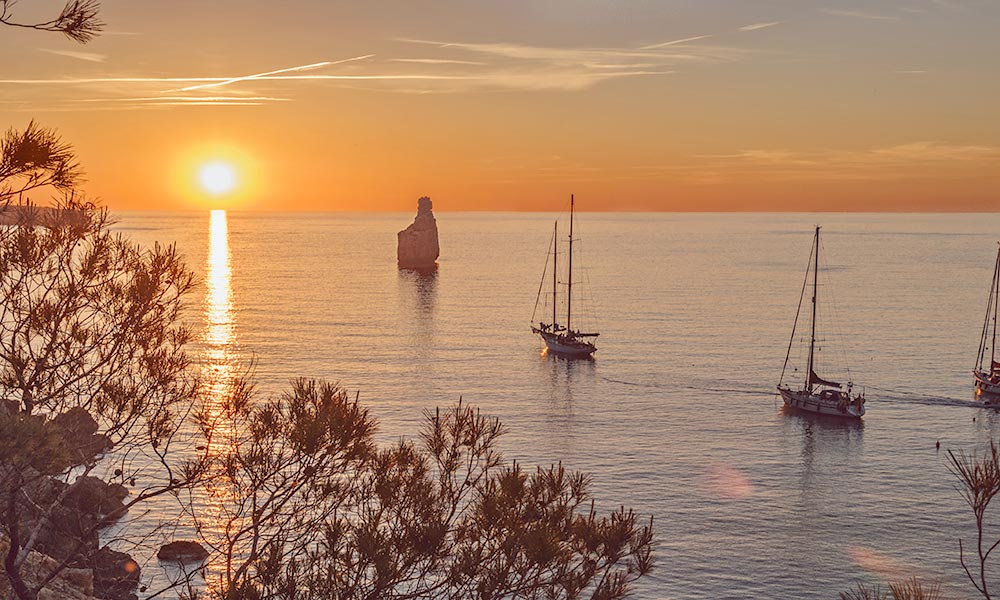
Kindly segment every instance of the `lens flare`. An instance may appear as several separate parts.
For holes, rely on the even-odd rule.
[[[721,501],[736,501],[749,497],[753,491],[753,486],[749,478],[736,468],[725,464],[712,464],[700,478],[699,487],[704,496]]]

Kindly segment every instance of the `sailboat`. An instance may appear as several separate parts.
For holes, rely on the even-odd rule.
[[[573,235],[575,200],[571,194],[569,233],[568,240],[568,277],[566,283],[566,310],[564,324],[559,324],[558,308],[559,304],[558,251],[559,244],[558,219],[554,225],[551,245],[552,251],[552,309],[551,322],[536,321],[534,312],[532,316],[532,332],[540,336],[550,352],[569,357],[590,357],[597,349],[594,341],[600,333],[586,332],[572,329],[573,275],[573,249],[574,239]],[[547,274],[543,271],[542,279],[536,299],[535,312],[537,313]]]
[[[816,325],[820,239],[820,226],[815,227],[814,245],[812,252],[812,300],[810,332],[806,375],[802,386],[799,390],[784,382],[803,302],[807,288],[804,282],[786,359],[777,388],[786,406],[808,412],[851,419],[860,419],[865,413],[865,399],[863,393],[852,397],[853,382],[848,382],[845,386],[840,383],[822,378],[816,372]],[[806,282],[810,273],[810,267],[807,267]]]
[[[983,327],[979,349],[977,365],[974,372],[976,396],[991,404],[1000,403],[1000,362],[997,361],[996,348],[998,305],[998,291],[1000,291],[1000,247],[998,253],[993,276],[987,309]],[[984,364],[988,349],[990,360],[988,367]]]

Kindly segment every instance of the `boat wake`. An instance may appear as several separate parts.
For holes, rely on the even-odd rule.
[[[609,383],[638,387],[668,390],[691,391],[703,391],[722,393],[751,395],[766,396],[770,396],[775,394],[774,390],[747,388],[723,388],[693,385],[681,385],[671,384],[667,385],[653,382],[638,382],[615,379],[606,377],[600,378]]]
[[[953,397],[885,389],[872,386],[864,386],[874,394],[868,401],[883,404],[911,404],[933,406],[944,406],[968,408],[988,408],[1000,411],[1000,405],[987,405],[978,401]],[[749,387],[739,387],[737,383],[730,387],[716,387],[685,384],[665,384],[654,382],[644,382],[623,380],[607,377],[600,377],[603,381],[613,384],[653,389],[683,391],[696,391],[757,396],[775,396],[776,392],[772,389]]]
[[[915,404],[937,406],[946,406],[999,409],[1000,406],[988,405],[975,400],[928,394],[885,389],[872,386],[866,386],[875,393],[874,399],[882,403]]]

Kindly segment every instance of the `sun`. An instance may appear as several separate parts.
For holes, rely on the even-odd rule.
[[[253,206],[267,190],[266,184],[268,165],[259,159],[253,145],[229,141],[196,140],[175,148],[173,161],[163,170],[164,182],[177,197],[180,202],[192,209],[247,209]]]
[[[204,164],[199,168],[198,178],[201,188],[206,192],[213,195],[222,195],[232,191],[237,186],[237,178],[235,170],[230,164],[219,161]]]

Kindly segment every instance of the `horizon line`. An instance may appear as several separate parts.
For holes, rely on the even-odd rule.
[[[972,209],[940,210],[826,210],[822,209],[810,210],[753,209],[739,210],[700,210],[678,209],[667,210],[651,209],[627,209],[623,210],[601,209],[576,209],[577,213],[640,214],[656,213],[669,214],[980,214],[989,215],[1000,214],[1000,208],[993,210]],[[175,208],[119,208],[105,207],[111,212],[186,212],[193,213],[210,212],[216,210],[238,213],[277,214],[286,213],[314,214],[323,213],[413,213],[416,209],[270,209],[238,207]],[[562,209],[540,210],[453,209],[433,209],[436,213],[493,213],[516,214],[538,214],[562,212]]]

